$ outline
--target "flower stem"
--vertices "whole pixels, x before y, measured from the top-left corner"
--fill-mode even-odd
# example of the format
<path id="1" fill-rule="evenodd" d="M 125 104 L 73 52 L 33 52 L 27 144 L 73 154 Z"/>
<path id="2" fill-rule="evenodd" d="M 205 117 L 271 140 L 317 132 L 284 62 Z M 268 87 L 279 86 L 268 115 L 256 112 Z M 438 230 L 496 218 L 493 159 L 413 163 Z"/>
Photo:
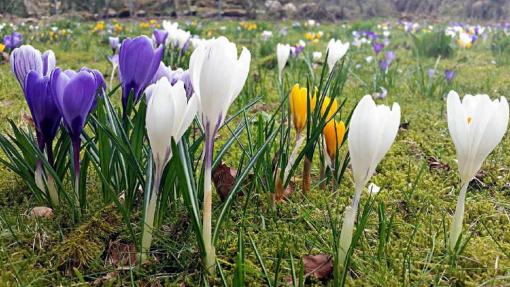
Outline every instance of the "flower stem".
<path id="1" fill-rule="evenodd" d="M 205 250 L 205 266 L 210 275 L 214 275 L 216 258 L 215 251 L 212 241 L 212 195 L 211 172 L 212 167 L 213 147 L 214 144 L 213 139 L 206 136 L 205 143 L 204 168 L 204 184 L 203 215 L 202 237 L 204 242 Z"/>
<path id="2" fill-rule="evenodd" d="M 74 184 L 76 204 L 80 209 L 82 209 L 80 197 L 80 146 L 81 144 L 79 136 L 76 138 L 72 139 L 73 160 L 74 178 Z"/>
<path id="3" fill-rule="evenodd" d="M 154 220 L 156 208 L 158 195 L 160 187 L 162 172 L 162 168 L 157 164 L 155 171 L 155 176 L 152 190 L 149 197 L 150 198 L 148 203 L 145 207 L 144 222 L 142 238 L 141 251 L 141 260 L 142 262 L 146 260 L 148 256 L 150 249 L 153 234 Z"/>
<path id="4" fill-rule="evenodd" d="M 304 141 L 305 137 L 302 137 L 300 132 L 296 136 L 296 143 L 294 148 L 288 160 L 288 162 L 284 171 L 283 181 L 284 185 L 287 180 L 291 170 L 294 164 L 298 154 L 298 152 Z"/>
<path id="5" fill-rule="evenodd" d="M 346 207 L 344 214 L 344 219 L 338 244 L 338 261 L 337 266 L 339 269 L 337 274 L 341 274 L 341 270 L 344 266 L 345 261 L 350 247 L 351 246 L 354 228 L 354 225 L 358 208 L 360 198 L 363 186 L 362 184 L 355 184 L 355 195 L 351 206 Z"/>
<path id="6" fill-rule="evenodd" d="M 454 251 L 461 233 L 464 214 L 465 198 L 469 181 L 462 184 L 461 190 L 459 194 L 456 206 L 456 210 L 451 224 L 450 231 L 450 251 Z"/>
<path id="7" fill-rule="evenodd" d="M 303 193 L 307 193 L 310 191 L 311 171 L 312 160 L 307 157 L 309 156 L 305 156 L 303 171 L 302 180 L 302 187 Z"/>

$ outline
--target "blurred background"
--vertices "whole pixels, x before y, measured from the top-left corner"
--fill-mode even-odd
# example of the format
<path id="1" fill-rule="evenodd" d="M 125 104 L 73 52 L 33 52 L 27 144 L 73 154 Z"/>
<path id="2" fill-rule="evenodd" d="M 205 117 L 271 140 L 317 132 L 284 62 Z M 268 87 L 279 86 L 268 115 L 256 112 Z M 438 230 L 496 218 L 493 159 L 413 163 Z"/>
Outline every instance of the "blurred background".
<path id="1" fill-rule="evenodd" d="M 238 17 L 256 19 L 279 18 L 314 19 L 327 20 L 331 21 L 378 17 L 420 18 L 431 20 L 435 18 L 489 20 L 501 21 L 507 19 L 510 13 L 510 1 L 506 0 L 340 0 L 319 0 L 315 1 L 299 0 L 293 1 L 281 0 L 133 0 L 0 0 L 0 18 L 24 17 L 73 16 L 88 20 L 109 18 L 170 16 L 177 17 L 192 16 L 207 17 Z"/>

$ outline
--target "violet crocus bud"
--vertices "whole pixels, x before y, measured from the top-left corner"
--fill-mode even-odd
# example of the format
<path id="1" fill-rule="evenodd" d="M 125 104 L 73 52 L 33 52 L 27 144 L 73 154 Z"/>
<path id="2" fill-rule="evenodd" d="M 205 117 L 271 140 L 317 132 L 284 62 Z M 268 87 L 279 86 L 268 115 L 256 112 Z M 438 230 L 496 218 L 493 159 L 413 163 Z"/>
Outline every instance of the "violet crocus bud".
<path id="1" fill-rule="evenodd" d="M 383 50 L 384 46 L 384 44 L 383 43 L 375 42 L 372 45 L 373 49 L 376 54 L 378 54 Z"/>
<path id="2" fill-rule="evenodd" d="M 146 86 L 150 84 L 159 66 L 162 59 L 163 47 L 153 48 L 152 40 L 145 36 L 140 36 L 133 39 L 127 38 L 122 43 L 119 54 L 119 68 L 122 90 L 122 102 L 124 113 L 124 117 L 128 115 L 126 110 L 129 96 L 132 90 L 134 92 L 133 103 L 138 102 Z"/>
<path id="3" fill-rule="evenodd" d="M 156 46 L 165 45 L 167 37 L 168 37 L 168 31 L 164 30 L 155 29 L 153 33 L 153 37 L 155 41 L 156 45 Z"/>
<path id="4" fill-rule="evenodd" d="M 55 54 L 50 50 L 41 55 L 40 51 L 36 49 L 29 45 L 24 45 L 20 47 L 15 49 L 14 49 L 10 56 L 11 68 L 12 72 L 16 77 L 23 91 L 25 88 L 25 80 L 27 76 L 30 71 L 36 71 L 43 75 L 48 75 L 54 68 L 56 64 Z"/>
<path id="5" fill-rule="evenodd" d="M 444 77 L 447 83 L 450 84 L 452 83 L 454 78 L 455 78 L 456 74 L 457 73 L 453 70 L 446 69 L 444 72 Z"/>

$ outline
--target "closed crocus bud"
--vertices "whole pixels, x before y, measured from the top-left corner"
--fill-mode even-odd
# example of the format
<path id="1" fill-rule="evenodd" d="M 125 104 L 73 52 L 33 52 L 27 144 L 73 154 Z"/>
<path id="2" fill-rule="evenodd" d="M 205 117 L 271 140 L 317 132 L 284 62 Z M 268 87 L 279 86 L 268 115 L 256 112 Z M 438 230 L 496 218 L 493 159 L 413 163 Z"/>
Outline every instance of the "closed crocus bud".
<path id="1" fill-rule="evenodd" d="M 147 87 L 146 92 L 148 99 L 146 118 L 146 128 L 155 164 L 154 182 L 152 191 L 147 198 L 149 199 L 145 207 L 144 218 L 144 226 L 142 238 L 142 259 L 146 258 L 147 254 L 150 249 L 154 219 L 161 180 L 162 172 L 165 166 L 171 157 L 171 141 L 179 142 L 182 136 L 194 119 L 198 108 L 198 102 L 196 97 L 191 97 L 188 102 L 183 82 L 178 81 L 172 86 L 167 77 L 163 77 L 154 84 Z"/>
<path id="2" fill-rule="evenodd" d="M 338 121 L 332 120 L 328 122 L 324 128 L 323 133 L 325 141 L 327 154 L 331 162 L 334 162 L 336 155 L 338 149 L 343 140 L 345 133 L 345 125 L 343 121 Z"/>
<path id="3" fill-rule="evenodd" d="M 70 70 L 62 71 L 57 67 L 51 74 L 50 79 L 50 87 L 52 95 L 59 110 L 62 115 L 65 126 L 71 138 L 73 149 L 73 158 L 75 181 L 76 199 L 78 199 L 79 190 L 80 156 L 80 136 L 83 130 L 89 114 L 94 107 L 96 102 L 96 95 L 103 92 L 104 86 L 104 80 L 98 71 L 84 68 L 77 72 Z"/>
<path id="4" fill-rule="evenodd" d="M 291 48 L 289 44 L 282 44 L 278 43 L 276 49 L 277 60 L 278 66 L 279 79 L 281 80 L 282 76 L 282 73 L 285 66 L 289 57 Z"/>
<path id="5" fill-rule="evenodd" d="M 50 92 L 49 85 L 50 76 L 43 76 L 39 71 L 32 71 L 27 75 L 26 82 L 25 97 L 28 105 L 31 112 L 41 150 L 47 145 L 51 146 L 52 141 L 54 139 L 62 118 L 61 114 Z M 49 158 L 50 164 L 53 160 Z"/>
<path id="6" fill-rule="evenodd" d="M 54 53 L 50 50 L 46 51 L 42 56 L 40 51 L 36 49 L 29 45 L 23 45 L 12 52 L 10 61 L 11 63 L 11 69 L 18 81 L 23 90 L 25 89 L 25 80 L 27 76 L 30 71 L 36 71 L 43 75 L 47 75 L 55 68 L 56 61 Z"/>
<path id="7" fill-rule="evenodd" d="M 396 102 L 391 109 L 385 105 L 376 105 L 371 96 L 366 94 L 360 101 L 354 111 L 350 123 L 350 129 L 348 135 L 348 141 L 354 179 L 356 185 L 364 186 L 369 180 L 375 171 L 377 166 L 391 146 L 397 134 L 400 121 L 400 107 Z"/>
<path id="8" fill-rule="evenodd" d="M 333 69 L 335 65 L 347 52 L 349 48 L 349 42 L 343 43 L 339 40 L 331 39 L 328 44 L 327 51 L 328 49 L 328 58 L 327 60 L 330 74 Z"/>
<path id="9" fill-rule="evenodd" d="M 461 232 L 464 210 L 465 197 L 468 185 L 480 168 L 484 160 L 501 141 L 507 129 L 509 117 L 509 107 L 506 98 L 502 97 L 493 101 L 486 95 L 466 95 L 461 101 L 458 94 L 454 91 L 450 91 L 447 100 L 447 114 L 449 131 L 456 149 L 461 182 L 461 190 L 458 199 L 455 213 L 450 232 L 450 249 L 454 250 Z"/>
<path id="10" fill-rule="evenodd" d="M 377 166 L 391 146 L 397 134 L 400 121 L 400 107 L 396 102 L 391 109 L 387 106 L 383 105 L 376 105 L 371 96 L 366 94 L 361 100 L 356 107 L 351 118 L 348 136 L 348 142 L 355 187 L 355 194 L 351 206 L 347 207 L 344 212 L 344 219 L 338 246 L 338 262 L 337 266 L 342 267 L 351 244 L 356 216 L 363 186 L 367 183 L 375 171 Z"/>
<path id="11" fill-rule="evenodd" d="M 153 33 L 154 39 L 157 46 L 164 45 L 168 36 L 168 31 L 164 30 L 155 29 Z"/>
<path id="12" fill-rule="evenodd" d="M 186 92 L 182 81 L 178 81 L 172 86 L 166 77 L 163 77 L 154 84 L 147 87 L 146 92 L 148 99 L 149 97 L 146 118 L 146 125 L 148 136 L 156 165 L 163 167 L 170 158 L 170 150 L 171 138 L 178 142 L 193 120 L 196 114 L 198 107 L 198 102 L 196 97 L 191 97 L 189 101 L 186 96 Z"/>
<path id="13" fill-rule="evenodd" d="M 116 50 L 118 49 L 120 45 L 120 41 L 119 37 L 109 37 L 108 39 L 110 47 L 115 55 Z"/>
<path id="14" fill-rule="evenodd" d="M 215 263 L 215 251 L 212 241 L 212 200 L 211 169 L 214 145 L 214 137 L 226 118 L 229 107 L 241 91 L 247 78 L 252 54 L 244 47 L 238 59 L 236 45 L 223 36 L 216 39 L 212 39 L 204 42 L 193 51 L 190 60 L 189 71 L 192 85 L 199 102 L 199 118 L 205 131 L 204 158 L 204 189 L 203 212 L 203 236 L 206 253 L 204 264 L 211 273 L 214 269 Z"/>
<path id="15" fill-rule="evenodd" d="M 126 116 L 126 109 L 129 96 L 132 90 L 134 94 L 133 101 L 134 103 L 138 102 L 146 86 L 149 85 L 159 67 L 162 57 L 163 47 L 153 48 L 151 39 L 145 36 L 140 36 L 133 39 L 128 38 L 123 41 L 119 53 L 119 69 L 122 88 L 122 102 L 124 110 L 124 116 Z"/>
<path id="16" fill-rule="evenodd" d="M 323 117 L 326 113 L 327 110 L 327 112 L 326 121 L 330 121 L 337 111 L 338 109 L 338 103 L 336 99 L 333 99 L 333 101 L 331 104 L 331 98 L 329 97 L 325 97 L 322 104 L 321 110 L 321 114 Z"/>
<path id="17" fill-rule="evenodd" d="M 295 129 L 298 134 L 301 132 L 306 125 L 307 120 L 308 104 L 307 88 L 304 87 L 300 88 L 299 84 L 295 84 L 291 90 L 290 95 L 290 108 Z M 313 111 L 315 109 L 316 99 L 313 95 L 310 100 L 310 111 Z"/>

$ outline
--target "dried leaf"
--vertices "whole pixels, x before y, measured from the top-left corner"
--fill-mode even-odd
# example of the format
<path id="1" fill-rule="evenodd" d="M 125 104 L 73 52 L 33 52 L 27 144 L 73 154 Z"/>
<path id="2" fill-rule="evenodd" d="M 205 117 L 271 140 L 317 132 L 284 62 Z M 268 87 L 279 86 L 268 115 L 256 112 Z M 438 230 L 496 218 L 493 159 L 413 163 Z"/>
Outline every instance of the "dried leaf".
<path id="1" fill-rule="evenodd" d="M 303 259 L 304 266 L 305 276 L 313 276 L 318 279 L 323 281 L 328 280 L 332 278 L 333 270 L 333 265 L 332 256 L 325 254 L 320 254 L 318 255 L 312 255 L 304 256 Z"/>
<path id="2" fill-rule="evenodd" d="M 115 280 L 115 277 L 116 279 L 118 275 L 116 271 L 112 272 L 110 272 L 103 276 L 98 278 L 92 282 L 92 286 L 104 286 L 109 282 Z"/>
<path id="3" fill-rule="evenodd" d="M 53 217 L 53 211 L 51 208 L 42 206 L 38 206 L 40 207 L 34 207 L 30 212 L 30 217 L 33 218 L 38 218 L 40 217 L 49 218 Z"/>
<path id="4" fill-rule="evenodd" d="M 430 156 L 427 160 L 429 167 L 432 171 L 432 169 L 449 171 L 450 170 L 450 166 L 448 164 L 440 162 L 437 158 Z"/>
<path id="5" fill-rule="evenodd" d="M 232 189 L 235 183 L 235 178 L 237 174 L 237 170 L 233 168 L 228 166 L 223 162 L 213 170 L 212 174 L 212 178 L 215 188 L 219 195 L 222 201 L 225 201 Z"/>
<path id="6" fill-rule="evenodd" d="M 136 247 L 134 243 L 126 243 L 119 240 L 115 240 L 117 241 L 110 242 L 107 253 L 107 261 L 110 265 L 118 267 L 131 267 L 136 265 L 137 259 L 137 254 Z"/>

